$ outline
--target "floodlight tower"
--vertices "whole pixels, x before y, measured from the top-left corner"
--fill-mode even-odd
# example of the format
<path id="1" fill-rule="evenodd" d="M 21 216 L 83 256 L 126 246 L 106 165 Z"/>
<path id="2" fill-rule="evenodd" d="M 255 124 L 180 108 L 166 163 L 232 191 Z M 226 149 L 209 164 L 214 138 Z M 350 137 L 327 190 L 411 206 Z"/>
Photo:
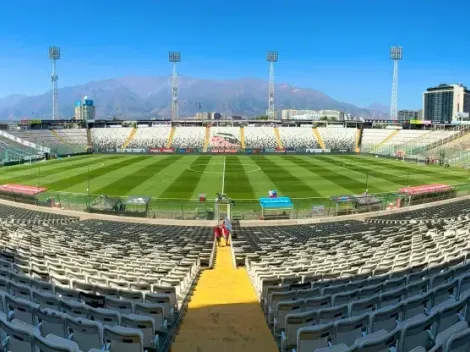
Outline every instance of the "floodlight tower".
<path id="1" fill-rule="evenodd" d="M 403 50 L 402 47 L 392 46 L 390 52 L 390 57 L 394 64 L 393 71 L 392 95 L 391 102 L 391 114 L 390 118 L 394 120 L 398 119 L 398 63 L 402 58 L 402 54 Z"/>
<path id="2" fill-rule="evenodd" d="M 51 76 L 52 92 L 52 119 L 54 120 L 59 119 L 58 99 L 58 88 L 57 86 L 58 76 L 56 73 L 56 63 L 60 58 L 60 48 L 52 45 L 49 49 L 49 58 L 52 62 L 52 72 Z"/>
<path id="3" fill-rule="evenodd" d="M 169 62 L 171 62 L 173 66 L 172 81 L 172 120 L 174 121 L 178 120 L 178 90 L 177 71 L 176 67 L 177 63 L 181 61 L 181 53 L 179 52 L 169 52 Z"/>
<path id="4" fill-rule="evenodd" d="M 275 118 L 274 99 L 274 65 L 278 60 L 278 52 L 276 51 L 268 51 L 266 55 L 266 61 L 269 62 L 269 83 L 268 106 L 268 120 L 274 120 Z"/>

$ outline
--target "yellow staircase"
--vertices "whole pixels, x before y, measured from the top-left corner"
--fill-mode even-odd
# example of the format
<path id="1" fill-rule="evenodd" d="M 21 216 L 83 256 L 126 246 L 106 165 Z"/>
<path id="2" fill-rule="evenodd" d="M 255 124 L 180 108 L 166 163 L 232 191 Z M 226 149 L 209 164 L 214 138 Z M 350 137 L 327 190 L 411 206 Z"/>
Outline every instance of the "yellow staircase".
<path id="1" fill-rule="evenodd" d="M 172 127 L 170 134 L 168 138 L 167 145 L 166 143 L 166 148 L 171 148 L 172 142 L 176 131 L 176 127 Z"/>
<path id="2" fill-rule="evenodd" d="M 124 151 L 134 138 L 134 137 L 137 132 L 137 128 L 133 127 L 127 139 L 124 143 L 121 148 L 121 151 Z"/>
<path id="3" fill-rule="evenodd" d="M 313 128 L 313 133 L 316 139 L 322 150 L 325 150 L 326 148 L 325 144 L 320 133 L 317 128 Z"/>
<path id="4" fill-rule="evenodd" d="M 62 144 L 69 145 L 69 143 L 53 129 L 52 128 L 51 132 Z"/>
<path id="5" fill-rule="evenodd" d="M 359 127 L 356 131 L 355 146 L 355 152 L 358 153 L 360 152 L 360 148 L 359 144 L 361 135 L 361 131 L 362 131 Z"/>
<path id="6" fill-rule="evenodd" d="M 279 149 L 284 149 L 280 136 L 279 130 L 278 127 L 274 127 L 274 131 L 277 143 Z"/>
<path id="7" fill-rule="evenodd" d="M 397 129 L 395 130 L 387 136 L 384 140 L 374 147 L 371 151 L 374 151 L 378 149 L 383 145 L 386 143 L 398 134 L 400 131 L 401 130 Z"/>
<path id="8" fill-rule="evenodd" d="M 245 143 L 244 128 L 242 125 L 240 128 L 240 136 L 241 142 L 240 140 L 241 146 L 242 147 L 240 148 L 245 149 Z"/>
<path id="9" fill-rule="evenodd" d="M 208 146 L 209 146 L 210 136 L 210 126 L 206 126 L 205 135 L 204 145 L 203 148 L 203 152 L 207 152 Z"/>
<path id="10" fill-rule="evenodd" d="M 177 335 L 171 346 L 171 352 L 257 352 L 277 352 L 278 348 L 266 322 L 255 292 L 245 268 L 235 269 L 232 264 L 230 246 L 218 248 L 215 267 L 211 270 L 205 270 L 200 277 Z"/>

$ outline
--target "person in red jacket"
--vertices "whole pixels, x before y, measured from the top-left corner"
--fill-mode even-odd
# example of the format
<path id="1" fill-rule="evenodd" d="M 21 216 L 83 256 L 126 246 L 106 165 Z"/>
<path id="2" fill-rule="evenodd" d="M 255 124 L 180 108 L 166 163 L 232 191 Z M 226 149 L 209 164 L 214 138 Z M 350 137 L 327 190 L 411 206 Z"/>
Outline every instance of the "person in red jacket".
<path id="1" fill-rule="evenodd" d="M 214 236 L 216 240 L 219 247 L 220 247 L 220 241 L 222 236 L 222 232 L 220 228 L 218 227 L 220 226 L 215 226 L 214 229 Z"/>
<path id="2" fill-rule="evenodd" d="M 225 240 L 226 246 L 230 245 L 229 244 L 229 237 L 230 233 L 226 226 L 224 221 L 221 226 L 221 231 L 223 236 Z"/>

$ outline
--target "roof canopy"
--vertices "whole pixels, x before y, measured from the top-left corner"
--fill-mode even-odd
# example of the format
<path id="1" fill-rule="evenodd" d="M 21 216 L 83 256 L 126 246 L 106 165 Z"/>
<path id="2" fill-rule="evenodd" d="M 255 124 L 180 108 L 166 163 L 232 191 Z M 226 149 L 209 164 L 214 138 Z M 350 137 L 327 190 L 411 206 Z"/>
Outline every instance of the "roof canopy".
<path id="1" fill-rule="evenodd" d="M 262 208 L 269 209 L 280 209 L 293 208 L 293 204 L 290 198 L 288 197 L 282 197 L 270 198 L 267 197 L 263 198 L 259 198 L 259 202 Z"/>
<path id="2" fill-rule="evenodd" d="M 122 204 L 131 205 L 147 205 L 151 199 L 151 197 L 141 196 L 129 196 L 125 202 Z"/>

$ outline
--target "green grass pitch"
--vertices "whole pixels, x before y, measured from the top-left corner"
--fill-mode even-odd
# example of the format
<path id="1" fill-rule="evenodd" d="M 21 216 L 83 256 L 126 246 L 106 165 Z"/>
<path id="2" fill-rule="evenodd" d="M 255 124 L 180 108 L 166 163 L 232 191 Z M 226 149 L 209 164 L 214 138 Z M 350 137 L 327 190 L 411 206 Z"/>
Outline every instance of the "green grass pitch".
<path id="1" fill-rule="evenodd" d="M 206 193 L 209 200 L 215 198 L 217 192 L 225 194 L 235 200 L 252 200 L 266 196 L 271 189 L 277 190 L 279 195 L 284 195 L 293 198 L 328 197 L 334 195 L 362 194 L 366 189 L 366 182 L 369 193 L 378 193 L 396 191 L 401 187 L 435 183 L 456 184 L 467 184 L 469 180 L 467 170 L 418 165 L 400 161 L 363 155 L 251 155 L 102 155 L 95 155 L 74 157 L 26 165 L 3 167 L 0 171 L 0 184 L 13 183 L 45 187 L 49 190 L 86 194 L 89 185 L 91 194 L 152 196 L 153 198 L 186 200 L 197 199 L 200 193 Z"/>

